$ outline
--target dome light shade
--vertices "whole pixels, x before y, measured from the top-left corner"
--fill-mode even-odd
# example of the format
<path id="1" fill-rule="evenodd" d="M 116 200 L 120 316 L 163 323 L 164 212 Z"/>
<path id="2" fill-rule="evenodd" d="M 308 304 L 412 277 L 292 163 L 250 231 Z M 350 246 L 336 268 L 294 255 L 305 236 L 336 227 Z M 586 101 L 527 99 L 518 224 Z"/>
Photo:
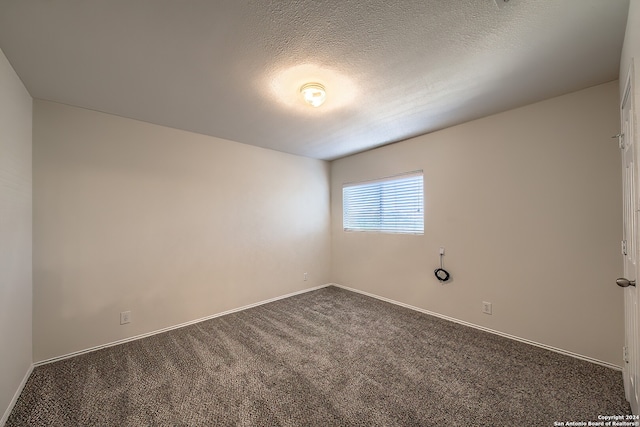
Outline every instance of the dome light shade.
<path id="1" fill-rule="evenodd" d="M 307 83 L 300 88 L 300 92 L 303 96 L 304 100 L 309 104 L 314 107 L 318 107 L 324 103 L 326 98 L 326 93 L 325 88 L 322 84 L 318 83 Z"/>

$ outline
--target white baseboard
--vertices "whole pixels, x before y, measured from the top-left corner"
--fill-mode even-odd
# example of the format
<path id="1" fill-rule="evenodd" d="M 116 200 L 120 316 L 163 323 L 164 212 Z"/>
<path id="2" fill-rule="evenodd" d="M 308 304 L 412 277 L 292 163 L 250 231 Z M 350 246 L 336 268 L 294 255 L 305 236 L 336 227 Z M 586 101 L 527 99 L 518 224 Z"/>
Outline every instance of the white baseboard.
<path id="1" fill-rule="evenodd" d="M 488 328 L 464 321 L 434 312 L 417 307 L 356 289 L 334 283 L 329 284 L 334 286 L 350 291 L 368 296 L 413 310 L 463 325 L 521 342 L 582 360 L 607 367 L 615 370 L 622 371 L 622 367 L 603 361 L 579 354 L 516 336 Z"/>
<path id="2" fill-rule="evenodd" d="M 14 395 L 7 408 L 4 413 L 4 414 L 0 420 L 0 427 L 3 427 L 8 419 L 14 407 L 26 384 L 26 383 L 34 369 L 34 364 L 31 364 L 24 376 L 24 377 Z"/>
<path id="3" fill-rule="evenodd" d="M 177 329 L 229 314 L 241 311 L 258 306 L 300 294 L 331 286 L 331 283 L 322 285 L 287 294 L 244 306 L 190 321 L 142 334 L 100 345 L 78 351 L 55 357 L 36 362 L 32 365 L 36 367 L 44 365 L 102 349 L 129 342 Z"/>

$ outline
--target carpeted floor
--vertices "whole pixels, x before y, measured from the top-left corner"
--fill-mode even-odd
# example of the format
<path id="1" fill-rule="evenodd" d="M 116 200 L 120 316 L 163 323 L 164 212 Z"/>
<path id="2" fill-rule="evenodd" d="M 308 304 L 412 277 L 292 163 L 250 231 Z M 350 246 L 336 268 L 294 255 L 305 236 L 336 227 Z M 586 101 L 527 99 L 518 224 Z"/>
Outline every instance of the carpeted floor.
<path id="1" fill-rule="evenodd" d="M 158 335 L 35 368 L 9 419 L 6 426 L 467 426 L 554 426 L 554 422 L 597 421 L 599 415 L 631 414 L 625 396 L 620 372 L 463 326 L 331 286 Z"/>

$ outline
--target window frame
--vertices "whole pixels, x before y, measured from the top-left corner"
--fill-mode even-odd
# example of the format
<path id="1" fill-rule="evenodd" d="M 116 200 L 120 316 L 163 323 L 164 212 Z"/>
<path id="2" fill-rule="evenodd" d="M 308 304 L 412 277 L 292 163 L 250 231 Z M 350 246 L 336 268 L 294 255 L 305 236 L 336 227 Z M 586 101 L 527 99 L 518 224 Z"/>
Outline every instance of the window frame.
<path id="1" fill-rule="evenodd" d="M 348 233 L 355 232 L 389 234 L 424 235 L 424 217 L 425 213 L 424 204 L 424 170 L 414 170 L 380 178 L 362 181 L 345 183 L 342 186 L 342 207 L 343 231 Z M 407 202 L 407 197 L 411 197 L 420 194 L 417 202 L 420 216 L 411 213 L 411 209 L 415 209 L 416 201 Z M 378 208 L 350 216 L 349 211 L 358 210 L 365 211 L 369 208 L 367 204 L 375 205 L 377 200 Z M 367 197 L 367 192 L 373 193 L 377 191 L 379 193 L 368 199 L 362 199 Z M 356 199 L 354 208 L 347 206 L 349 201 Z M 393 198 L 400 199 L 399 204 L 393 204 Z M 374 215 L 373 220 L 367 219 L 367 215 Z M 354 194 L 347 194 L 349 188 Z M 358 188 L 363 191 L 357 194 Z M 390 208 L 395 208 L 395 214 Z M 419 182 L 415 179 L 419 177 Z M 392 191 L 395 186 L 396 191 Z M 411 219 L 412 214 L 415 218 Z M 359 220 L 360 225 L 356 224 Z"/>

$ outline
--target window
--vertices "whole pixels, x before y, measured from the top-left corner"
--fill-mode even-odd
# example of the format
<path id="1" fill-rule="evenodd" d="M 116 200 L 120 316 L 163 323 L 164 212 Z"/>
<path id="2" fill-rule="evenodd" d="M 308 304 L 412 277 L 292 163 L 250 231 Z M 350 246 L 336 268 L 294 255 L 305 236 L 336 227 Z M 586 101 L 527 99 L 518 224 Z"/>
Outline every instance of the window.
<path id="1" fill-rule="evenodd" d="M 424 205 L 423 174 L 422 170 L 388 178 L 352 184 L 344 184 L 343 189 L 343 226 L 345 231 L 371 231 L 393 233 L 424 234 Z"/>

